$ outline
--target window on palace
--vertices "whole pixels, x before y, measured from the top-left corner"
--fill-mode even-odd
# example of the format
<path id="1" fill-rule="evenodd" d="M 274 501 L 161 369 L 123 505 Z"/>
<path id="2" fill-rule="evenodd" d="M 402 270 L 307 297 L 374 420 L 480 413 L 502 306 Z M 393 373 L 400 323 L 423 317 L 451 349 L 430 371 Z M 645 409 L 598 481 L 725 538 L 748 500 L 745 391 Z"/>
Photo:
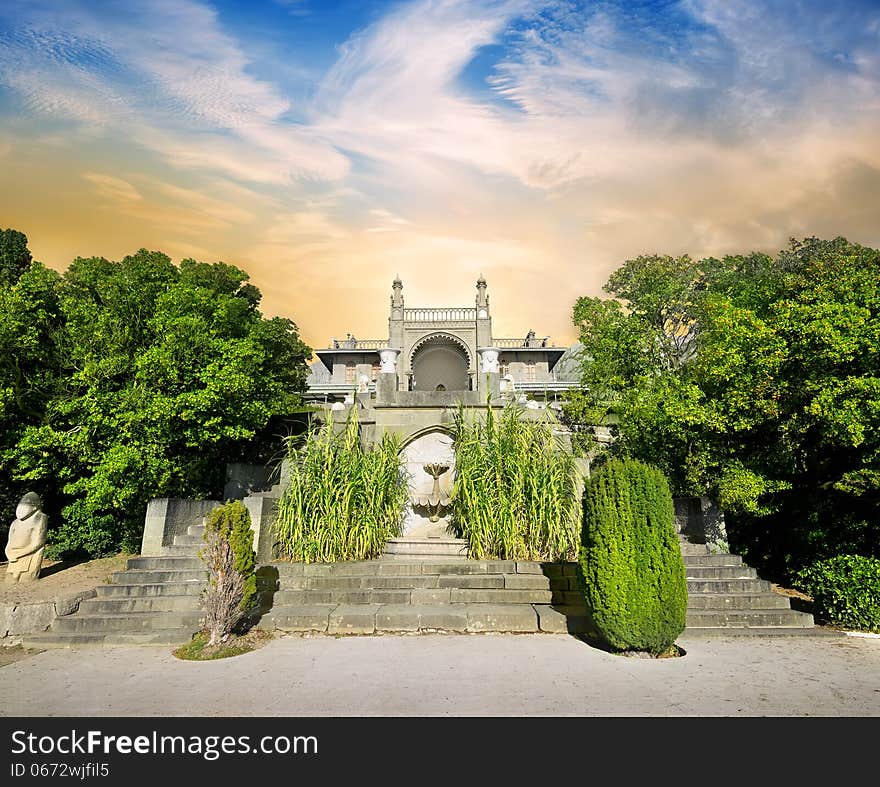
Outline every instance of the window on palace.
<path id="1" fill-rule="evenodd" d="M 380 372 L 380 364 L 374 363 L 371 370 L 371 380 L 376 381 Z"/>
<path id="2" fill-rule="evenodd" d="M 350 362 L 346 364 L 345 373 L 345 380 L 346 384 L 354 384 L 356 381 L 356 365 Z"/>
<path id="3" fill-rule="evenodd" d="M 536 363 L 533 361 L 528 361 L 525 365 L 525 376 L 524 378 L 526 382 L 534 382 L 536 379 Z"/>

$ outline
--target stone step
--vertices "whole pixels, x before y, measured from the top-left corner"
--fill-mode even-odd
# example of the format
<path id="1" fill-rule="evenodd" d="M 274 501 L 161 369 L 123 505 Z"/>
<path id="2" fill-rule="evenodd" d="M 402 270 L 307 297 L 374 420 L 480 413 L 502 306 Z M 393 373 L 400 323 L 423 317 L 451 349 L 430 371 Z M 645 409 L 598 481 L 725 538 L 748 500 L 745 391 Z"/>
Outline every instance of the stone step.
<path id="1" fill-rule="evenodd" d="M 412 603 L 412 589 L 395 589 L 373 590 L 369 589 L 355 590 L 325 590 L 303 589 L 293 590 L 285 589 L 262 597 L 261 602 L 265 607 L 276 608 L 280 606 L 302 605 L 347 604 L 407 604 Z M 450 591 L 446 590 L 446 601 Z"/>
<path id="2" fill-rule="evenodd" d="M 383 559 L 378 560 L 355 562 L 325 563 L 299 563 L 277 562 L 261 565 L 258 570 L 258 575 L 269 577 L 275 573 L 280 578 L 304 576 L 343 576 L 347 577 L 374 576 L 400 577 L 430 575 L 435 576 L 485 574 L 519 574 L 542 575 L 541 563 L 531 562 L 501 561 L 476 561 L 464 560 L 460 561 L 438 562 L 432 558 L 427 560 L 392 561 Z"/>
<path id="3" fill-rule="evenodd" d="M 800 627 L 810 627 L 814 626 L 813 615 L 789 609 L 775 609 L 773 610 L 688 610 L 687 617 L 687 626 L 697 628 L 730 627 L 771 627 L 778 626 L 791 628 Z"/>
<path id="4" fill-rule="evenodd" d="M 757 579 L 757 573 L 755 569 L 747 566 L 686 566 L 686 574 L 688 579 Z"/>
<path id="5" fill-rule="evenodd" d="M 770 583 L 764 580 L 756 579 L 687 579 L 688 594 L 701 593 L 718 594 L 741 593 L 756 593 L 771 592 Z"/>
<path id="6" fill-rule="evenodd" d="M 680 546 L 683 556 L 700 555 L 705 555 L 710 554 L 708 547 L 704 544 L 696 544 L 688 542 L 680 542 Z"/>
<path id="7" fill-rule="evenodd" d="M 277 581 L 276 588 L 282 590 L 324 590 L 391 589 L 436 588 L 525 589 L 550 590 L 551 580 L 543 575 L 537 574 L 407 574 L 396 576 L 380 576 L 368 575 L 284 576 Z M 271 579 L 262 574 L 257 580 L 268 589 L 272 589 Z M 553 582 L 568 582 L 568 577 Z"/>
<path id="8" fill-rule="evenodd" d="M 194 569 L 174 570 L 143 570 L 139 569 L 113 573 L 113 584 L 149 584 L 169 582 L 182 582 L 190 580 L 207 581 L 207 571 Z"/>
<path id="9" fill-rule="evenodd" d="M 150 631 L 136 632 L 96 633 L 65 633 L 47 632 L 24 637 L 22 643 L 25 647 L 41 649 L 76 647 L 100 647 L 122 645 L 160 645 L 167 646 L 182 645 L 191 640 L 193 632 L 185 629 L 155 629 Z"/>
<path id="10" fill-rule="evenodd" d="M 261 619 L 258 625 L 263 628 L 291 631 L 306 631 L 333 634 L 371 634 L 379 632 L 422 632 L 441 631 L 478 633 L 483 632 L 538 633 L 538 614 L 533 606 L 526 604 L 496 604 L 384 605 L 376 604 L 344 605 L 295 605 L 275 608 Z"/>
<path id="11" fill-rule="evenodd" d="M 583 634 L 590 633 L 591 629 L 583 605 L 565 606 L 567 605 L 534 605 L 539 621 L 539 627 L 542 632 L 551 633 L 562 633 Z"/>
<path id="12" fill-rule="evenodd" d="M 743 565 L 741 556 L 737 555 L 717 553 L 717 554 L 683 555 L 683 561 L 686 567 L 697 566 L 739 566 Z"/>
<path id="13" fill-rule="evenodd" d="M 127 566 L 129 570 L 141 570 L 139 569 L 162 570 L 204 569 L 204 565 L 200 559 L 196 557 L 180 556 L 151 556 L 147 557 L 142 557 L 130 558 L 127 562 Z"/>
<path id="14" fill-rule="evenodd" d="M 684 637 L 716 637 L 720 638 L 737 637 L 785 637 L 800 636 L 823 637 L 845 637 L 845 633 L 829 629 L 815 626 L 797 627 L 776 626 L 760 627 L 736 627 L 732 626 L 718 627 L 707 627 L 703 628 L 696 626 L 685 629 Z"/>
<path id="15" fill-rule="evenodd" d="M 139 612 L 115 613 L 102 613 L 93 615 L 77 614 L 55 618 L 50 629 L 53 633 L 90 633 L 101 634 L 150 630 L 155 629 L 188 629 L 193 632 L 199 625 L 201 616 L 200 611 L 178 611 L 161 613 Z"/>
<path id="16" fill-rule="evenodd" d="M 78 614 L 89 615 L 114 614 L 134 612 L 158 612 L 199 611 L 200 597 L 196 595 L 159 595 L 148 597 L 105 597 L 85 600 L 80 603 Z"/>
<path id="17" fill-rule="evenodd" d="M 193 546 L 199 549 L 205 546 L 203 534 L 195 535 L 185 534 L 187 535 L 175 535 L 173 543 L 174 545 L 187 546 Z"/>
<path id="18" fill-rule="evenodd" d="M 391 555 L 448 556 L 467 558 L 468 550 L 467 542 L 462 539 L 404 538 L 390 539 L 385 548 L 385 554 Z"/>
<path id="19" fill-rule="evenodd" d="M 96 587 L 97 597 L 102 598 L 133 597 L 148 598 L 168 595 L 173 596 L 199 596 L 206 584 L 206 579 L 181 582 L 148 583 L 132 584 L 117 584 L 101 585 Z"/>
<path id="20" fill-rule="evenodd" d="M 720 594 L 690 594 L 687 608 L 695 610 L 738 610 L 753 609 L 757 610 L 782 609 L 790 609 L 790 604 L 788 598 L 780 594 L 772 592 L 768 593 L 742 593 Z"/>
<path id="21" fill-rule="evenodd" d="M 194 545 L 183 545 L 175 543 L 167 546 L 163 546 L 161 550 L 162 555 L 173 556 L 190 556 L 198 558 L 199 551 L 204 544 L 200 546 Z"/>

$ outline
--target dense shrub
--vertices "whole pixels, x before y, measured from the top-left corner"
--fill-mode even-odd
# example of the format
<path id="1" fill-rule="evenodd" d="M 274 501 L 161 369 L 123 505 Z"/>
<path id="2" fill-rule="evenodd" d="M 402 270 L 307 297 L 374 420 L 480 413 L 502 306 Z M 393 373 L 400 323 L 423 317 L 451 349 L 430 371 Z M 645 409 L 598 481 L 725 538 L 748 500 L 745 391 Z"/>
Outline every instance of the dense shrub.
<path id="1" fill-rule="evenodd" d="M 572 454 L 559 440 L 552 421 L 528 421 L 523 419 L 518 408 L 509 406 L 496 416 L 490 407 L 484 420 L 467 421 L 461 409 L 457 413 L 455 428 L 456 477 L 452 495 L 452 509 L 454 525 L 468 542 L 470 557 L 477 559 L 559 560 L 575 559 L 580 519 L 578 478 Z"/>
<path id="2" fill-rule="evenodd" d="M 249 514 L 242 501 L 235 501 L 214 509 L 206 521 L 205 540 L 206 544 L 201 554 L 209 572 L 209 581 L 202 598 L 206 614 L 206 625 L 210 633 L 210 646 L 225 641 L 250 608 L 256 594 L 255 555 Z"/>
<path id="3" fill-rule="evenodd" d="M 799 572 L 796 576 L 796 586 L 813 597 L 816 617 L 821 620 L 848 628 L 871 631 L 880 631 L 880 559 L 848 554 L 817 562 Z"/>
<path id="4" fill-rule="evenodd" d="M 589 481 L 585 490 L 583 533 L 580 557 L 587 607 L 597 634 L 614 650 L 634 650 L 660 654 L 669 649 L 686 624 L 687 590 L 683 560 L 673 522 L 673 503 L 667 480 L 658 469 L 635 460 L 612 459 L 600 468 Z"/>
<path id="5" fill-rule="evenodd" d="M 290 482 L 279 501 L 275 522 L 276 548 L 281 558 L 306 562 L 327 562 L 370 559 L 380 555 L 389 539 L 399 535 L 407 488 L 399 457 L 399 439 L 386 432 L 373 450 L 364 450 L 360 442 L 357 419 L 350 416 L 343 430 L 337 432 L 332 422 L 309 430 L 301 447 L 289 442 Z"/>

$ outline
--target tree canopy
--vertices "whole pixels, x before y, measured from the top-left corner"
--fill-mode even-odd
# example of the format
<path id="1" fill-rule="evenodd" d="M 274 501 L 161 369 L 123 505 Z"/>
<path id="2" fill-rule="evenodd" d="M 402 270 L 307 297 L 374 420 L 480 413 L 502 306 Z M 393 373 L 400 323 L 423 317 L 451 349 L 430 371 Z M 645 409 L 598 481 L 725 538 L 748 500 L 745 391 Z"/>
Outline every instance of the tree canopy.
<path id="1" fill-rule="evenodd" d="M 880 251 L 839 239 L 806 238 L 774 256 L 756 253 L 692 261 L 689 257 L 645 256 L 630 260 L 611 276 L 605 288 L 615 299 L 579 298 L 572 315 L 586 349 L 582 365 L 583 390 L 570 403 L 567 415 L 576 423 L 613 423 L 619 437 L 615 450 L 662 466 L 678 494 L 712 495 L 728 513 L 728 531 L 750 558 L 785 574 L 812 560 L 845 551 L 876 555 L 880 542 Z"/>
<path id="2" fill-rule="evenodd" d="M 264 318 L 258 309 L 261 296 L 244 271 L 230 265 L 183 260 L 178 267 L 163 253 L 143 249 L 117 262 L 99 257 L 75 259 L 61 276 L 32 261 L 14 284 L 0 287 L 0 344 L 3 351 L 0 423 L 2 430 L 2 484 L 7 506 L 23 488 L 37 488 L 62 515 L 53 524 L 50 540 L 56 552 L 78 551 L 93 555 L 138 548 L 146 503 L 153 496 L 220 496 L 227 462 L 267 457 L 270 423 L 300 408 L 311 350 L 299 338 L 295 324 L 286 318 Z"/>

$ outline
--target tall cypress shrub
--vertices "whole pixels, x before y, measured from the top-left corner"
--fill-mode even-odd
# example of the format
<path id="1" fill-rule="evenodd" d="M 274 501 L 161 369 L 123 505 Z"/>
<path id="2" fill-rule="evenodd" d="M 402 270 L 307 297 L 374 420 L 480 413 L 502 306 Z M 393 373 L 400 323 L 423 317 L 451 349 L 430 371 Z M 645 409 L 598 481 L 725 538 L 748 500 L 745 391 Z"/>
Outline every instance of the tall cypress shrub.
<path id="1" fill-rule="evenodd" d="M 612 459 L 595 473 L 585 488 L 583 529 L 580 557 L 587 606 L 596 632 L 612 649 L 644 651 L 657 655 L 669 650 L 684 629 L 687 603 L 686 575 L 673 520 L 673 503 L 667 480 L 658 469 L 635 460 Z"/>
<path id="2" fill-rule="evenodd" d="M 206 613 L 206 622 L 210 635 L 209 644 L 215 645 L 225 641 L 234 628 L 243 618 L 253 603 L 256 593 L 255 554 L 249 513 L 241 501 L 234 501 L 215 508 L 206 520 L 205 546 L 200 554 L 208 569 L 209 579 L 202 597 L 202 603 Z"/>

